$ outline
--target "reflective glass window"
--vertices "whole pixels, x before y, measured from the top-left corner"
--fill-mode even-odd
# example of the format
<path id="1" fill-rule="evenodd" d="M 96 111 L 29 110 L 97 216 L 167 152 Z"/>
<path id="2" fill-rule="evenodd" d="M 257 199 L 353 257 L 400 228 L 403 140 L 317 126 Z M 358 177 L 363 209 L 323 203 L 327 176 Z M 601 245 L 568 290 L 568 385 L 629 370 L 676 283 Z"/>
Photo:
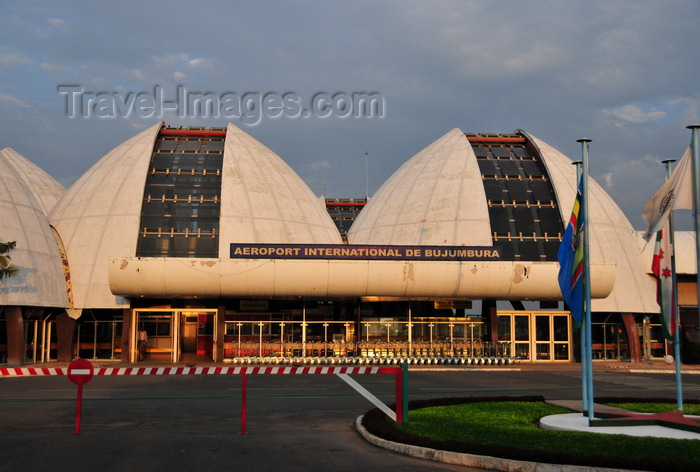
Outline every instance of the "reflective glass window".
<path id="1" fill-rule="evenodd" d="M 156 142 L 144 191 L 137 256 L 204 257 L 217 257 L 220 208 L 221 178 L 224 142 L 222 137 L 202 135 L 194 137 L 185 128 L 181 134 L 160 135 Z"/>

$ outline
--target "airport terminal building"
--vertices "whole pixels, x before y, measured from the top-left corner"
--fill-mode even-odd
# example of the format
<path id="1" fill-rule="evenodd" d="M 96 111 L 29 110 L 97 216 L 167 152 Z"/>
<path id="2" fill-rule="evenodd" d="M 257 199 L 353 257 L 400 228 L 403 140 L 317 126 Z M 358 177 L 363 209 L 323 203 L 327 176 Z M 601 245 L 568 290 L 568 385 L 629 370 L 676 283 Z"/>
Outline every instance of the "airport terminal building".
<path id="1" fill-rule="evenodd" d="M 171 128 L 160 122 L 111 150 L 67 190 L 43 171 L 9 147 L 0 151 L 0 203 L 4 217 L 0 222 L 0 241 L 18 243 L 10 255 L 20 274 L 0 279 L 0 363 L 25 364 L 77 358 L 175 363 L 220 362 L 280 362 L 286 360 L 388 362 L 399 358 L 448 361 L 518 358 L 525 362 L 576 362 L 579 342 L 557 284 L 557 252 L 576 195 L 576 169 L 571 159 L 522 129 L 510 134 L 472 134 L 453 129 L 406 161 L 369 199 L 318 197 L 279 156 L 239 128 Z M 647 245 L 607 193 L 591 179 L 589 204 L 594 358 L 636 361 L 672 355 L 672 347 L 662 339 L 655 282 L 651 274 L 652 244 Z M 695 271 L 695 234 L 676 232 L 676 245 L 683 362 L 700 362 Z"/>

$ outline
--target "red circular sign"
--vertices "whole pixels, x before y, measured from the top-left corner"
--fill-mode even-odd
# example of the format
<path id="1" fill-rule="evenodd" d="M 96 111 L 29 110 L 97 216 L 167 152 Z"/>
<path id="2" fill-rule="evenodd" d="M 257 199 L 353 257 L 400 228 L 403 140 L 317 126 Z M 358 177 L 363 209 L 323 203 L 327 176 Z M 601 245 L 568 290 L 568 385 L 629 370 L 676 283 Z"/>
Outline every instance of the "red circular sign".
<path id="1" fill-rule="evenodd" d="M 70 381 L 77 385 L 82 385 L 90 381 L 94 374 L 94 369 L 91 363 L 84 359 L 79 358 L 70 363 L 68 367 L 67 374 Z"/>

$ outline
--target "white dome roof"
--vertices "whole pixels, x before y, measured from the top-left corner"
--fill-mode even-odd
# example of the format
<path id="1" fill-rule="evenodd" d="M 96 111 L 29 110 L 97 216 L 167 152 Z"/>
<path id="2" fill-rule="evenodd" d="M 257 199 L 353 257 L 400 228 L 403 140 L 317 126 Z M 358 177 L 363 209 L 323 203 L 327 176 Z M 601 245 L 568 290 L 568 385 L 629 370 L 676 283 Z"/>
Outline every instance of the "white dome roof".
<path id="1" fill-rule="evenodd" d="M 128 306 L 127 300 L 110 292 L 107 267 L 109 257 L 135 257 L 138 240 L 145 184 L 155 143 L 163 124 L 159 123 L 113 149 L 84 174 L 68 191 L 51 212 L 50 219 L 62 238 L 69 261 L 76 308 L 115 308 Z M 228 125 L 222 166 L 219 232 L 219 257 L 228 258 L 229 243 L 342 243 L 340 234 L 325 209 L 298 175 L 274 153 L 259 142 L 233 125 Z"/>
<path id="2" fill-rule="evenodd" d="M 464 133 L 458 129 L 454 129 L 418 153 L 401 166 L 379 189 L 362 210 L 348 232 L 348 242 L 354 244 L 481 246 L 492 246 L 491 230 L 486 198 L 479 168 L 473 151 Z"/>
<path id="3" fill-rule="evenodd" d="M 350 244 L 445 245 L 492 246 L 492 241 L 488 205 L 476 156 L 465 134 L 458 129 L 454 129 L 418 153 L 399 168 L 381 187 L 361 212 L 347 234 Z M 606 299 L 594 300 L 592 306 L 595 311 L 634 312 L 658 312 L 654 290 L 642 264 L 638 235 L 620 209 L 605 191 L 591 179 L 589 190 L 590 197 L 591 263 L 613 263 L 617 266 L 614 290 Z M 569 158 L 541 140 L 520 132 L 538 148 L 554 188 L 563 223 L 567 225 L 576 193 L 576 170 Z"/>
<path id="4" fill-rule="evenodd" d="M 230 243 L 298 243 L 341 244 L 342 239 L 338 230 L 322 204 L 300 177 L 277 155 L 254 138 L 233 125 L 229 123 L 226 135 L 222 175 L 220 230 L 221 234 L 219 251 L 220 257 L 227 257 Z"/>
<path id="5" fill-rule="evenodd" d="M 70 188 L 66 194 L 55 206 L 50 214 L 50 221 L 60 235 L 64 245 L 70 268 L 75 308 L 115 308 L 128 306 L 128 301 L 110 294 L 107 272 L 107 257 L 112 256 L 134 256 L 137 242 L 145 182 L 156 137 L 161 127 L 159 123 L 119 145 L 97 162 L 77 181 Z"/>
<path id="6" fill-rule="evenodd" d="M 48 215 L 50 211 L 58 200 L 66 193 L 66 189 L 57 181 L 42 169 L 37 166 L 11 148 L 6 148 L 0 151 L 4 158 L 8 160 L 27 185 L 36 199 L 44 214 Z"/>
<path id="7" fill-rule="evenodd" d="M 45 214 L 45 208 L 51 205 L 56 195 L 61 192 L 62 187 L 47 174 L 12 149 L 6 148 L 0 151 L 0 195 L 0 242 L 16 241 L 16 248 L 9 253 L 13 265 L 19 268 L 20 272 L 15 276 L 0 280 L 0 305 L 38 306 L 68 308 L 68 301 L 63 266 L 57 243 Z"/>

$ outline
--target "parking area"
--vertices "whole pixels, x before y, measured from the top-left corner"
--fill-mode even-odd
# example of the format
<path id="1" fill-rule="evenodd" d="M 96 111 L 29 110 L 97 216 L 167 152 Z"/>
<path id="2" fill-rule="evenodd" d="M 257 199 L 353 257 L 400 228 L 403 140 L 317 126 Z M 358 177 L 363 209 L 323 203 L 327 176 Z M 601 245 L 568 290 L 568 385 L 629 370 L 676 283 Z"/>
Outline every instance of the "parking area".
<path id="1" fill-rule="evenodd" d="M 74 434 L 76 387 L 65 376 L 49 377 L 0 378 L 0 429 L 3 443 L 0 470 L 43 470 L 50 464 L 52 470 L 153 470 L 186 471 L 208 469 L 259 471 L 385 471 L 399 467 L 402 471 L 463 470 L 467 469 L 402 456 L 376 448 L 363 441 L 353 428 L 354 419 L 373 406 L 335 375 L 269 375 L 249 376 L 247 381 L 248 405 L 247 435 L 240 434 L 241 395 L 241 376 L 225 375 L 189 376 L 122 376 L 96 377 L 85 386 L 81 435 Z M 580 399 L 580 373 L 574 368 L 542 369 L 494 366 L 489 368 L 412 368 L 409 373 L 409 399 L 464 396 L 543 395 L 549 399 Z M 596 373 L 595 386 L 597 396 L 662 397 L 675 399 L 675 377 L 670 373 L 656 370 L 635 372 L 606 369 Z M 353 377 L 385 403 L 394 402 L 394 376 L 365 375 Z M 684 375 L 684 393 L 687 398 L 700 398 L 700 374 Z"/>

